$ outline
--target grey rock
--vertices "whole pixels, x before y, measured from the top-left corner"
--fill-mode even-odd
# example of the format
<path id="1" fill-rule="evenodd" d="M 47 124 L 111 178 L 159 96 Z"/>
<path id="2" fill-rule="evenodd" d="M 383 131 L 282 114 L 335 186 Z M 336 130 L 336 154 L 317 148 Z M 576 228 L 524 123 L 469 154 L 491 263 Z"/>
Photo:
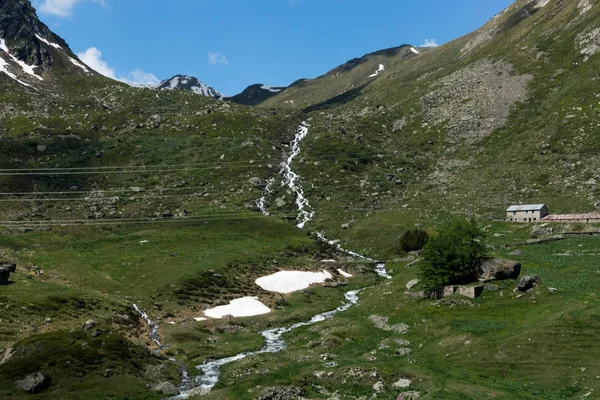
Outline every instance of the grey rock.
<path id="1" fill-rule="evenodd" d="M 178 388 L 173 384 L 169 382 L 164 382 L 157 385 L 153 388 L 152 387 L 152 391 L 165 395 L 172 396 L 178 395 L 180 392 Z"/>
<path id="2" fill-rule="evenodd" d="M 495 259 L 486 259 L 482 261 L 477 271 L 477 279 L 481 282 L 485 282 L 493 280 L 499 280 L 516 279 L 520 276 L 521 266 L 520 262 L 501 259 Z"/>
<path id="3" fill-rule="evenodd" d="M 96 321 L 91 319 L 85 322 L 82 328 L 84 331 L 88 331 L 96 327 Z"/>
<path id="4" fill-rule="evenodd" d="M 25 378 L 25 379 L 15 382 L 15 385 L 19 388 L 27 392 L 32 394 L 36 394 L 40 393 L 49 387 L 51 380 L 51 378 L 44 376 L 41 372 L 37 372 L 30 375 Z"/>
<path id="5" fill-rule="evenodd" d="M 167 209 L 161 213 L 162 218 L 172 218 L 173 216 L 171 210 Z"/>
<path id="6" fill-rule="evenodd" d="M 266 186 L 266 182 L 261 179 L 257 177 L 253 177 L 249 179 L 249 181 L 250 183 L 259 188 L 264 189 Z"/>
<path id="7" fill-rule="evenodd" d="M 527 275 L 527 276 L 522 277 L 517 286 L 518 291 L 525 292 L 531 289 L 537 284 L 541 282 L 540 278 L 537 276 L 531 276 Z"/>

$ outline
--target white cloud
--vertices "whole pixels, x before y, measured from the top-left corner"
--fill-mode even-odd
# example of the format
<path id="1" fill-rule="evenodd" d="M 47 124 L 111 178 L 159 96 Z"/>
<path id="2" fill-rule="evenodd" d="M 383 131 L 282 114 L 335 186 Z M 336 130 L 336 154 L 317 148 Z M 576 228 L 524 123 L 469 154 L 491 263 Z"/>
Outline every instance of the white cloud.
<path id="1" fill-rule="evenodd" d="M 124 82 L 133 86 L 154 86 L 159 85 L 160 81 L 154 74 L 145 72 L 141 70 L 136 70 L 118 79 Z"/>
<path id="2" fill-rule="evenodd" d="M 420 45 L 420 47 L 438 47 L 438 45 L 436 41 L 436 39 L 425 39 L 425 43 Z"/>
<path id="3" fill-rule="evenodd" d="M 102 54 L 96 47 L 90 47 L 85 52 L 77 54 L 78 58 L 94 70 L 99 73 L 103 75 L 112 79 L 116 79 L 115 70 L 109 67 L 107 63 L 101 59 Z"/>
<path id="4" fill-rule="evenodd" d="M 208 55 L 208 61 L 210 65 L 215 65 L 220 64 L 229 65 L 229 63 L 226 57 L 222 54 L 218 52 L 214 53 L 209 52 Z"/>
<path id="5" fill-rule="evenodd" d="M 72 15 L 72 11 L 75 6 L 79 3 L 86 0 L 42 0 L 36 4 L 42 13 L 54 15 L 60 17 L 67 17 Z M 90 0 L 103 6 L 106 6 L 105 0 Z"/>
<path id="6" fill-rule="evenodd" d="M 154 74 L 145 72 L 141 70 L 135 70 L 123 76 L 117 77 L 115 69 L 111 68 L 106 61 L 102 60 L 102 53 L 96 47 L 92 47 L 83 52 L 77 54 L 78 58 L 95 71 L 109 78 L 123 82 L 133 86 L 154 86 L 161 82 Z"/>

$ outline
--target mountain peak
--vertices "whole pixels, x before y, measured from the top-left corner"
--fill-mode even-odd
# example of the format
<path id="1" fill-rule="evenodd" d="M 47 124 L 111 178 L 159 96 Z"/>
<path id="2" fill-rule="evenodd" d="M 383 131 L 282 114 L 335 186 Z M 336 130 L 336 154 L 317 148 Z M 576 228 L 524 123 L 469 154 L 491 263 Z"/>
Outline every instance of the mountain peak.
<path id="1" fill-rule="evenodd" d="M 204 96 L 220 99 L 224 96 L 215 89 L 205 84 L 196 78 L 191 76 L 183 75 L 176 75 L 171 78 L 163 81 L 156 86 L 157 89 L 164 90 L 186 90 Z"/>
<path id="2" fill-rule="evenodd" d="M 38 18 L 35 10 L 27 0 L 0 0 L 0 72 L 4 72 L 8 76 L 22 85 L 33 88 L 43 80 L 41 74 L 50 70 L 59 58 L 66 66 L 75 67 L 75 71 L 90 73 L 91 71 L 77 59 L 67 44 L 62 38 L 55 34 L 42 22 Z"/>

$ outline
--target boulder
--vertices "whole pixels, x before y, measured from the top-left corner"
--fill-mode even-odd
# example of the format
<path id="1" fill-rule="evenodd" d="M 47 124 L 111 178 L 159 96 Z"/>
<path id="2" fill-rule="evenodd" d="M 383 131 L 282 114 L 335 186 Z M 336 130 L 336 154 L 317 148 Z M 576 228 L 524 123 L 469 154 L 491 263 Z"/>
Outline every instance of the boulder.
<path id="1" fill-rule="evenodd" d="M 161 215 L 163 219 L 164 218 L 172 218 L 173 216 L 171 210 L 167 209 L 163 211 Z"/>
<path id="2" fill-rule="evenodd" d="M 88 331 L 96 327 L 96 321 L 91 319 L 89 320 L 87 320 L 82 327 L 82 328 L 84 331 Z"/>
<path id="3" fill-rule="evenodd" d="M 173 384 L 169 382 L 164 382 L 159 384 L 152 388 L 152 391 L 157 392 L 157 393 L 169 396 L 174 396 L 179 394 L 180 392 L 178 388 Z"/>
<path id="4" fill-rule="evenodd" d="M 267 186 L 266 182 L 261 179 L 257 177 L 253 177 L 249 179 L 249 181 L 250 183 L 259 188 L 263 189 Z"/>
<path id="5" fill-rule="evenodd" d="M 477 279 L 481 282 L 485 282 L 495 280 L 517 279 L 519 277 L 521 269 L 521 265 L 519 262 L 515 261 L 499 259 L 484 259 L 481 263 L 477 271 Z"/>
<path id="6" fill-rule="evenodd" d="M 519 282 L 517 287 L 518 291 L 525 292 L 531 289 L 537 284 L 541 282 L 541 279 L 537 276 L 523 276 Z"/>
<path id="7" fill-rule="evenodd" d="M 15 382 L 15 385 L 19 388 L 29 393 L 34 394 L 40 393 L 49 387 L 51 380 L 51 378 L 44 376 L 41 372 L 37 372 L 28 376 L 22 380 Z"/>
<path id="8" fill-rule="evenodd" d="M 16 264 L 7 262 L 4 262 L 0 263 L 0 285 L 7 285 L 9 282 L 10 272 L 15 273 L 16 271 Z"/>
<path id="9" fill-rule="evenodd" d="M 392 384 L 394 385 L 391 385 L 396 388 L 404 388 L 411 387 L 409 386 L 413 383 L 410 380 L 406 379 L 400 379 L 396 382 Z"/>

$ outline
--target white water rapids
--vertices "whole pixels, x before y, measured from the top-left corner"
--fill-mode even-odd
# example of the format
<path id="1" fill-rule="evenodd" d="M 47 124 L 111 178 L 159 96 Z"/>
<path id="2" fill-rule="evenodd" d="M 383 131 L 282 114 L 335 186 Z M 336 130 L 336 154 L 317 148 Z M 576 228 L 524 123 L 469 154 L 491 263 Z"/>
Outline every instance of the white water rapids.
<path id="1" fill-rule="evenodd" d="M 354 290 L 345 293 L 346 302 L 334 310 L 316 315 L 309 320 L 286 327 L 271 329 L 261 332 L 266 342 L 262 349 L 252 352 L 244 352 L 234 356 L 215 360 L 209 360 L 195 367 L 203 374 L 191 378 L 189 372 L 183 364 L 171 359 L 179 365 L 182 377 L 182 381 L 179 388 L 181 393 L 170 399 L 186 399 L 199 393 L 198 391 L 209 391 L 219 382 L 221 366 L 255 355 L 280 352 L 287 346 L 283 338 L 284 334 L 301 327 L 314 324 L 331 318 L 336 314 L 347 310 L 359 302 L 358 294 L 361 290 Z M 305 195 L 299 181 L 299 176 L 292 170 L 291 166 L 294 160 L 300 153 L 300 144 L 309 132 L 309 125 L 304 121 L 297 130 L 290 153 L 281 164 L 282 184 L 288 187 L 296 197 L 295 201 L 299 212 L 297 227 L 301 229 L 316 215 Z M 339 251 L 354 257 L 375 263 L 375 270 L 378 275 L 391 280 L 384 263 L 355 252 L 343 248 L 335 241 L 327 240 L 323 234 L 317 233 L 317 238 L 335 247 Z M 267 208 L 267 196 L 271 194 L 276 178 L 272 178 L 267 181 L 263 195 L 256 203 L 260 211 L 265 215 L 269 215 Z M 134 304 L 135 309 L 150 326 L 150 337 L 158 346 L 162 347 L 158 333 L 158 324 L 151 320 L 146 313 L 141 310 Z"/>

